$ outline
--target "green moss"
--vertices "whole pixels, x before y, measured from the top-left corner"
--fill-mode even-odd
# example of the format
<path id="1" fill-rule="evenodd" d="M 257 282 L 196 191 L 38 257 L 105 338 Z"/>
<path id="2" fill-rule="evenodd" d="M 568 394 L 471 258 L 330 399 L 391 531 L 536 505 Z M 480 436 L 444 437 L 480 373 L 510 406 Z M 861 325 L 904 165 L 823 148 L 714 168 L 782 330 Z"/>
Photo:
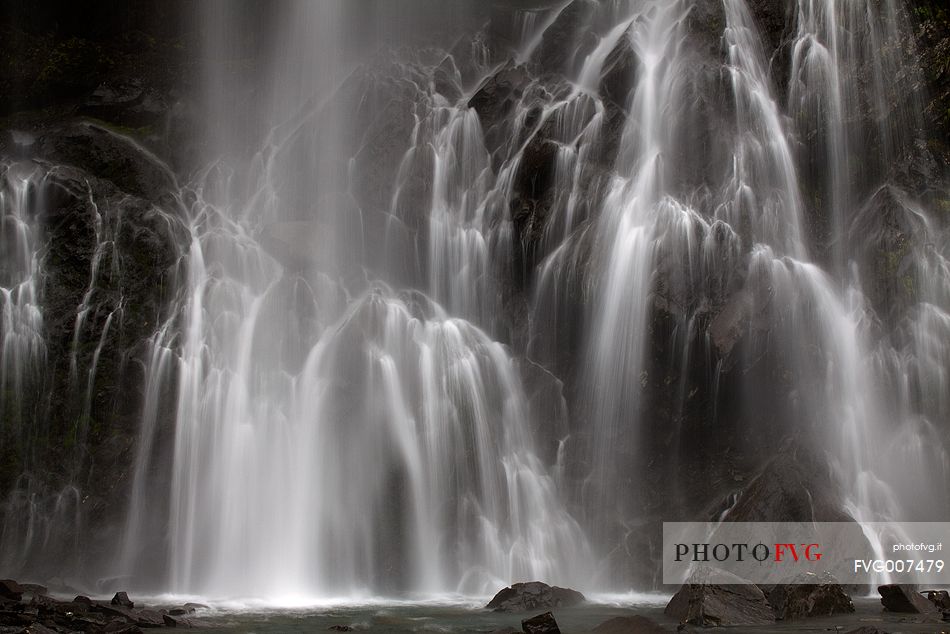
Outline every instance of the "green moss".
<path id="1" fill-rule="evenodd" d="M 912 276 L 906 275 L 900 278 L 901 283 L 907 295 L 912 299 L 916 298 L 916 293 L 915 282 Z"/>

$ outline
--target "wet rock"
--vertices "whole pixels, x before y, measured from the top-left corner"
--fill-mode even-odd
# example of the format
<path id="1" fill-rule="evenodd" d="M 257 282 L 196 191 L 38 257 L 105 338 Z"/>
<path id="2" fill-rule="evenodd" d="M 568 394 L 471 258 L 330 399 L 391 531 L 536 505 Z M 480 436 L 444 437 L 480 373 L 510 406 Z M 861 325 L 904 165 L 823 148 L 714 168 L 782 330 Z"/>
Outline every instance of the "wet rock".
<path id="1" fill-rule="evenodd" d="M 459 85 L 461 82 L 461 78 L 453 57 L 448 54 L 433 72 L 433 86 L 437 92 L 441 94 L 450 102 L 456 102 L 462 95 Z"/>
<path id="2" fill-rule="evenodd" d="M 109 180 L 126 192 L 150 201 L 157 201 L 168 198 L 169 192 L 177 191 L 176 178 L 168 166 L 121 131 L 107 126 L 89 122 L 79 121 L 46 130 L 38 137 L 35 145 L 36 155 L 51 161 L 72 166 L 85 171 L 99 179 Z"/>
<path id="3" fill-rule="evenodd" d="M 190 627 L 194 627 L 190 620 L 182 616 L 177 616 L 166 614 L 161 616 L 166 627 L 181 627 L 185 628 Z"/>
<path id="4" fill-rule="evenodd" d="M 153 610 L 148 609 L 136 610 L 119 605 L 107 604 L 103 602 L 99 602 L 93 606 L 93 610 L 108 617 L 119 620 L 145 628 L 156 627 L 161 627 L 165 625 L 163 615 Z"/>
<path id="5" fill-rule="evenodd" d="M 86 596 L 82 595 L 77 595 L 73 600 L 74 603 L 86 605 L 87 607 L 91 607 L 94 603 L 92 599 Z"/>
<path id="6" fill-rule="evenodd" d="M 717 571 L 717 576 L 723 575 L 727 578 L 733 578 L 736 583 L 726 584 L 714 584 L 707 581 L 713 569 L 701 568 L 694 572 L 672 598 L 663 612 L 683 624 L 689 624 L 710 627 L 740 625 L 762 625 L 775 623 L 774 613 L 765 596 L 758 587 L 738 577 L 722 571 Z"/>
<path id="7" fill-rule="evenodd" d="M 164 95 L 153 89 L 145 87 L 139 78 L 106 81 L 100 84 L 92 93 L 80 109 L 80 112 L 100 119 L 136 128 L 157 123 L 166 115 L 169 105 Z"/>
<path id="8" fill-rule="evenodd" d="M 792 443 L 784 447 L 777 457 L 770 461 L 742 492 L 725 519 L 734 522 L 804 522 L 811 521 L 834 522 L 850 522 L 854 519 L 841 510 L 842 505 L 835 495 L 826 466 L 818 458 Z"/>
<path id="9" fill-rule="evenodd" d="M 595 0 L 573 0 L 562 9 L 557 17 L 545 31 L 540 44 L 532 56 L 532 61 L 536 62 L 544 72 L 558 73 L 570 69 L 577 60 L 583 60 L 588 50 L 596 46 L 596 38 L 592 38 L 592 33 L 587 26 L 597 6 Z"/>
<path id="10" fill-rule="evenodd" d="M 516 65 L 513 61 L 509 61 L 493 75 L 484 81 L 469 100 L 467 105 L 477 112 L 483 128 L 487 129 L 505 119 L 521 98 L 529 82 L 529 76 L 524 66 Z"/>
<path id="11" fill-rule="evenodd" d="M 55 634 L 56 630 L 47 627 L 39 623 L 33 623 L 27 627 L 22 630 L 20 630 L 20 634 Z"/>
<path id="12" fill-rule="evenodd" d="M 20 586 L 25 594 L 38 595 L 47 595 L 49 591 L 47 587 L 39 584 L 25 583 L 19 583 Z"/>
<path id="13" fill-rule="evenodd" d="M 187 610 L 194 612 L 200 609 L 204 609 L 206 610 L 211 608 L 205 604 L 190 602 L 186 602 L 183 607 Z"/>
<path id="14" fill-rule="evenodd" d="M 128 623 L 120 619 L 116 619 L 107 624 L 103 629 L 103 632 L 110 634 L 142 634 L 142 629 L 137 625 Z"/>
<path id="15" fill-rule="evenodd" d="M 35 612 L 28 612 L 21 609 L 6 609 L 0 611 L 0 625 L 5 626 L 26 626 L 31 624 L 35 621 L 37 616 Z"/>
<path id="16" fill-rule="evenodd" d="M 123 592 L 117 592 L 111 600 L 111 604 L 114 605 L 130 608 L 134 608 L 134 602 L 130 600 L 126 592 L 122 591 Z"/>
<path id="17" fill-rule="evenodd" d="M 16 601 L 20 601 L 24 592 L 24 588 L 14 580 L 6 579 L 4 580 L 0 580 L 0 598 L 8 599 Z"/>
<path id="18" fill-rule="evenodd" d="M 517 583 L 498 592 L 485 608 L 498 612 L 519 612 L 545 608 L 568 607 L 580 604 L 586 600 L 583 594 L 574 590 L 552 586 L 537 581 L 525 583 Z"/>
<path id="19" fill-rule="evenodd" d="M 67 612 L 65 613 L 57 613 L 53 618 L 53 622 L 59 627 L 72 631 L 95 632 L 101 631 L 108 627 L 109 624 L 106 619 L 89 614 L 75 614 Z M 124 620 L 119 621 L 124 625 L 129 624 Z"/>
<path id="20" fill-rule="evenodd" d="M 726 357 L 731 353 L 735 346 L 745 333 L 750 319 L 753 305 L 752 295 L 745 291 L 740 291 L 731 296 L 710 324 L 708 332 L 720 357 Z"/>
<path id="21" fill-rule="evenodd" d="M 561 634 L 553 614 L 551 612 L 547 612 L 522 621 L 522 629 L 525 634 Z"/>
<path id="22" fill-rule="evenodd" d="M 892 612 L 929 614 L 937 612 L 937 606 L 918 592 L 915 586 L 907 584 L 887 584 L 877 587 L 881 597 L 881 602 L 885 610 Z"/>
<path id="23" fill-rule="evenodd" d="M 592 634 L 661 634 L 669 631 L 647 617 L 639 615 L 615 617 L 601 623 L 592 630 Z"/>
<path id="24" fill-rule="evenodd" d="M 946 590 L 924 590 L 920 592 L 930 601 L 940 609 L 946 610 L 950 610 L 950 593 Z"/>
<path id="25" fill-rule="evenodd" d="M 333 625 L 327 628 L 327 629 L 331 631 L 335 631 L 346 632 L 353 631 L 354 628 L 348 625 Z"/>
<path id="26" fill-rule="evenodd" d="M 862 626 L 858 628 L 847 632 L 844 634 L 889 634 L 889 632 L 885 630 L 880 629 L 874 626 Z"/>
<path id="27" fill-rule="evenodd" d="M 803 573 L 787 584 L 776 585 L 768 595 L 768 600 L 775 612 L 776 618 L 782 620 L 850 613 L 855 611 L 852 599 L 830 573 L 825 572 L 819 575 L 814 573 Z"/>
<path id="28" fill-rule="evenodd" d="M 605 100 L 622 109 L 626 108 L 629 94 L 636 81 L 636 76 L 639 60 L 633 48 L 631 37 L 631 32 L 633 24 L 621 36 L 617 43 L 605 59 L 601 73 L 600 84 L 600 93 Z"/>

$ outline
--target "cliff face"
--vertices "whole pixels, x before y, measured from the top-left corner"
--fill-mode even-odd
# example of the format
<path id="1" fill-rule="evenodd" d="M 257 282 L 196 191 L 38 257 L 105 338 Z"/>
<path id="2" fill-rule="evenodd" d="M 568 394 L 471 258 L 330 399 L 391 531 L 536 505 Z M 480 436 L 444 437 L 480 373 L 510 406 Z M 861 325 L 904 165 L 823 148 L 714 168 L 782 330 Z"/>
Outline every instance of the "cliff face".
<path id="1" fill-rule="evenodd" d="M 0 146 L 6 205 L 24 182 L 31 239 L 40 261 L 33 278 L 42 306 L 42 350 L 35 350 L 22 385 L 4 384 L 0 464 L 5 547 L 11 569 L 26 564 L 51 575 L 63 575 L 62 561 L 78 572 L 115 543 L 127 504 L 146 388 L 149 344 L 164 327 L 178 327 L 172 307 L 179 298 L 188 234 L 185 218 L 193 202 L 179 184 L 200 167 L 204 149 L 197 2 L 190 0 L 130 2 L 118 9 L 84 8 L 65 2 L 8 2 L 0 35 Z M 637 418 L 647 422 L 645 435 L 618 442 L 618 456 L 658 456 L 626 478 L 642 518 L 694 517 L 713 513 L 763 467 L 762 453 L 775 451 L 811 387 L 791 384 L 788 358 L 770 344 L 774 325 L 753 299 L 775 292 L 753 276 L 747 257 L 736 256 L 729 274 L 716 279 L 682 276 L 676 251 L 660 259 L 648 306 L 646 360 L 637 386 Z M 595 14 L 596 3 L 577 0 L 559 16 L 539 44 L 538 62 L 511 59 L 512 15 L 496 6 L 482 41 L 496 69 L 466 97 L 480 124 L 490 167 L 498 170 L 515 140 L 525 145 L 513 174 L 508 208 L 513 230 L 508 257 L 489 265 L 499 287 L 491 299 L 493 334 L 537 365 L 538 394 L 552 403 L 563 392 L 567 406 L 539 403 L 552 419 L 570 418 L 569 430 L 582 443 L 589 441 L 591 423 L 582 412 L 585 324 L 593 297 L 585 279 L 603 254 L 589 223 L 574 228 L 571 258 L 557 263 L 563 294 L 557 307 L 557 331 L 545 341 L 532 328 L 531 309 L 543 280 L 536 269 L 552 254 L 559 160 L 568 144 L 555 124 L 527 125 L 514 119 L 515 108 L 535 93 L 539 102 L 570 92 L 563 75 L 581 64 L 598 42 L 585 40 L 582 25 Z M 861 253 L 869 304 L 882 329 L 895 329 L 919 298 L 915 253 L 926 249 L 903 211 L 906 198 L 923 201 L 950 218 L 950 15 L 940 2 L 914 1 L 901 16 L 913 27 L 914 41 L 902 42 L 913 65 L 901 69 L 882 109 L 896 112 L 919 100 L 925 119 L 911 145 L 897 148 L 887 174 L 858 173 L 853 180 L 867 183 L 853 231 L 870 238 Z M 386 208 L 398 177 L 406 241 L 425 245 L 423 207 L 432 196 L 431 165 L 421 161 L 403 175 L 400 162 L 418 113 L 415 90 L 431 81 L 433 94 L 454 102 L 477 72 L 449 56 L 433 71 L 391 81 L 370 68 L 350 78 L 343 89 L 372 95 L 363 106 L 377 108 L 352 169 L 371 183 L 354 196 L 366 208 Z M 685 120 L 709 123 L 690 140 L 692 151 L 673 157 L 685 175 L 678 187 L 708 194 L 703 177 L 723 170 L 717 150 L 734 117 L 735 105 L 726 94 L 723 8 L 719 2 L 699 2 L 688 17 L 697 70 Z M 595 84 L 603 103 L 578 106 L 577 117 L 602 118 L 602 132 L 580 176 L 579 216 L 592 218 L 620 161 L 620 143 L 640 62 L 626 40 L 619 38 Z M 795 17 L 790 2 L 755 0 L 748 3 L 770 62 L 768 76 L 777 99 L 787 111 Z M 822 162 L 802 151 L 807 226 L 823 264 L 834 260 Z M 159 415 L 154 467 L 160 481 L 174 430 L 174 393 L 169 389 Z M 262 45 L 250 31 L 233 73 L 246 82 Z M 741 238 L 713 224 L 700 237 L 722 246 L 723 262 Z M 47 526 L 61 550 L 25 540 L 29 521 Z M 871 125 L 881 112 L 864 102 L 852 115 Z M 887 140 L 872 131 L 863 152 L 882 153 Z M 566 477 L 579 480 L 591 464 L 569 466 Z M 24 273 L 3 260 L 7 280 Z M 524 115 L 530 123 L 545 116 L 540 106 Z M 384 254 L 370 254 L 376 267 L 389 267 Z M 515 129 L 531 129 L 531 138 L 511 139 Z M 399 263 L 410 280 L 418 263 Z M 249 2 L 249 24 L 262 11 Z M 554 455 L 558 437 L 545 442 Z M 756 420 L 761 434 L 748 434 Z"/>

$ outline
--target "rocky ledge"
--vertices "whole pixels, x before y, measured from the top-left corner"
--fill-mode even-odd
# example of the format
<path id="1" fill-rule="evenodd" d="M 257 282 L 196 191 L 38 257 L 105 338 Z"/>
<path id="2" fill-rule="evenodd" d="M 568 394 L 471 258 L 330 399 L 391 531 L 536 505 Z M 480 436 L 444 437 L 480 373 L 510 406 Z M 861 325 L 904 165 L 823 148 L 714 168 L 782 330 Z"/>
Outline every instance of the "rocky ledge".
<path id="1" fill-rule="evenodd" d="M 692 625 L 704 627 L 735 626 L 769 626 L 781 621 L 848 615 L 855 613 L 854 601 L 830 573 L 805 573 L 784 583 L 766 587 L 761 587 L 723 571 L 715 571 L 716 579 L 730 579 L 732 583 L 712 583 L 713 568 L 703 567 L 696 570 L 671 599 L 664 611 L 666 616 L 676 619 L 681 627 Z M 883 585 L 878 587 L 884 613 L 899 613 L 912 616 L 902 618 L 902 622 L 922 624 L 950 621 L 950 595 L 944 590 L 920 590 L 910 585 Z"/>
<path id="2" fill-rule="evenodd" d="M 133 634 L 142 632 L 143 628 L 176 627 L 196 627 L 200 625 L 192 618 L 198 610 L 208 608 L 202 604 L 189 603 L 171 608 L 157 609 L 142 607 L 137 608 L 126 592 L 117 592 L 111 600 L 97 600 L 81 595 L 69 600 L 56 599 L 48 595 L 45 586 L 33 584 L 21 584 L 11 580 L 0 580 L 0 628 L 20 627 L 19 632 L 31 634 L 65 633 L 74 632 L 121 634 Z"/>

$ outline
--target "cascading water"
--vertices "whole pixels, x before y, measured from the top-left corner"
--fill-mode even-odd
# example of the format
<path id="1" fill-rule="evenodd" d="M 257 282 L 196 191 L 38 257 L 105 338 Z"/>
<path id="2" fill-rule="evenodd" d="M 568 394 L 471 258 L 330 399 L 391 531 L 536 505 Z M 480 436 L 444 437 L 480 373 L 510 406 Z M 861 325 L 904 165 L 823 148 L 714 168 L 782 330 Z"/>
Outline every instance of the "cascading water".
<path id="1" fill-rule="evenodd" d="M 49 251 L 62 204 L 45 201 L 52 164 L 4 163 L 0 233 L 0 402 L 5 428 L 0 451 L 18 455 L 20 473 L 4 505 L 0 562 L 12 571 L 51 570 L 38 550 L 55 543 L 74 571 L 106 586 L 293 603 L 326 598 L 488 593 L 529 577 L 592 591 L 655 587 L 654 530 L 661 520 L 729 519 L 745 479 L 789 438 L 827 467 L 837 508 L 858 521 L 948 519 L 950 397 L 950 272 L 944 184 L 920 188 L 896 166 L 914 152 L 924 125 L 918 98 L 896 98 L 914 65 L 903 3 L 798 0 L 789 6 L 784 33 L 763 33 L 760 5 L 742 0 L 538 0 L 517 8 L 458 1 L 439 9 L 426 0 L 252 3 L 214 0 L 197 9 L 202 32 L 199 167 L 181 177 L 123 134 L 83 124 L 148 165 L 163 194 L 137 191 L 145 203 L 72 173 L 56 181 L 81 208 L 88 241 L 66 300 L 52 290 L 70 258 Z M 106 393 L 135 373 L 134 428 L 106 458 L 129 463 L 114 488 L 124 491 L 108 554 L 75 556 L 87 519 L 81 501 L 95 474 L 87 446 L 109 436 Z M 70 465 L 56 487 L 43 487 L 31 457 L 53 401 L 41 397 L 60 373 L 66 378 L 71 445 L 51 453 Z M 155 264 L 162 309 L 138 310 L 144 291 L 126 281 L 155 242 L 129 247 L 142 220 L 177 247 Z M 115 348 L 134 329 L 138 336 L 121 355 Z"/>

